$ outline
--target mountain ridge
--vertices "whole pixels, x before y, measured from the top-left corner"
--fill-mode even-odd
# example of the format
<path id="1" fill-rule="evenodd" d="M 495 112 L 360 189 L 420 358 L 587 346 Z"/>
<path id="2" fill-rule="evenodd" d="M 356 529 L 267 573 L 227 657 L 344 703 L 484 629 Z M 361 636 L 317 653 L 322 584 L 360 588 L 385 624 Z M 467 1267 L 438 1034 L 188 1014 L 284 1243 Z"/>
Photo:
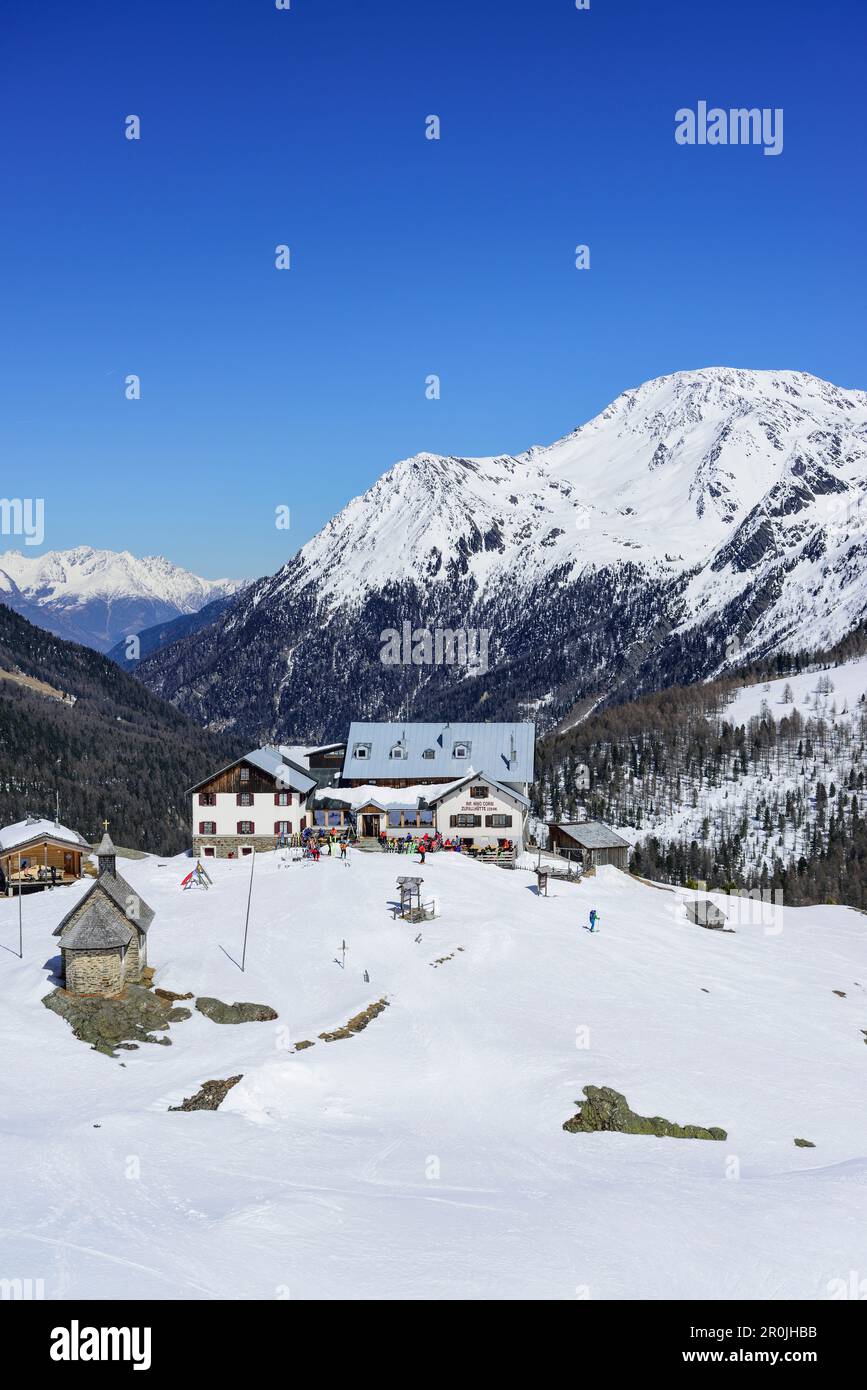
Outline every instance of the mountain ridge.
<path id="1" fill-rule="evenodd" d="M 663 376 L 622 393 L 604 410 L 560 440 L 518 454 L 468 458 L 421 453 L 400 461 L 342 509 L 276 573 L 252 584 L 220 622 L 141 662 L 140 678 L 202 723 L 259 737 L 338 737 L 349 717 L 437 716 L 444 710 L 464 718 L 535 716 L 544 728 L 563 718 L 578 700 L 630 698 L 644 690 L 701 679 L 794 641 L 806 620 L 813 645 L 842 638 L 867 612 L 867 396 L 801 372 L 706 368 Z M 444 667 L 385 667 L 380 661 L 381 634 L 407 620 L 417 627 L 485 628 L 491 632 L 492 666 L 485 674 Z"/>

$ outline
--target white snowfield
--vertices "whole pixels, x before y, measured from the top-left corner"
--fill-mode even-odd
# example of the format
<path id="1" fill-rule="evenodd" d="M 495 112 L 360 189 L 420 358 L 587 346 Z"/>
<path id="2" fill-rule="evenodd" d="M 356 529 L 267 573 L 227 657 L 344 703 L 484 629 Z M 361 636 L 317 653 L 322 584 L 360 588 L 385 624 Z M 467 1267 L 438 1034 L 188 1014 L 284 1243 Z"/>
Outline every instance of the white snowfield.
<path id="1" fill-rule="evenodd" d="M 277 1022 L 219 1026 L 198 1013 L 170 1028 L 171 1047 L 144 1045 L 113 1060 L 90 1049 L 41 1004 L 57 944 L 50 932 L 85 884 L 24 899 L 24 961 L 17 960 L 17 902 L 0 900 L 0 1044 L 2 1048 L 0 1279 L 44 1279 L 45 1298 L 389 1299 L 829 1298 L 867 1278 L 867 958 L 867 917 L 836 906 L 786 911 L 782 931 L 742 925 L 733 936 L 688 925 L 676 895 L 608 869 L 579 886 L 551 883 L 545 900 L 528 870 L 505 871 L 441 853 L 424 864 L 354 851 L 349 868 L 334 859 L 279 870 L 274 855 L 257 858 L 245 975 L 219 947 L 239 959 L 250 861 L 210 863 L 212 890 L 180 892 L 188 859 L 123 861 L 121 870 L 157 911 L 148 946 L 157 986 L 273 1005 Z M 563 1132 L 586 1084 L 614 1086 L 638 1113 L 727 1129 L 726 1142 Z M 399 871 L 423 875 L 423 898 L 438 897 L 442 916 L 418 928 L 394 921 L 388 909 Z M 243 1077 L 217 1112 L 167 1113 L 207 1079 Z M 390 1006 L 357 1036 L 329 1043 L 317 1039 L 384 995 Z M 597 936 L 584 929 L 591 906 L 602 915 Z M 334 962 L 346 940 L 345 970 Z"/>
<path id="2" fill-rule="evenodd" d="M 747 724 L 751 718 L 760 717 L 765 704 L 776 722 L 790 715 L 796 707 L 805 722 L 811 719 L 821 719 L 828 724 L 836 724 L 859 713 L 858 707 L 867 689 L 867 657 L 859 657 L 848 662 L 741 688 L 721 715 L 726 722 L 736 725 Z M 791 704 L 785 698 L 787 690 L 791 693 Z"/>

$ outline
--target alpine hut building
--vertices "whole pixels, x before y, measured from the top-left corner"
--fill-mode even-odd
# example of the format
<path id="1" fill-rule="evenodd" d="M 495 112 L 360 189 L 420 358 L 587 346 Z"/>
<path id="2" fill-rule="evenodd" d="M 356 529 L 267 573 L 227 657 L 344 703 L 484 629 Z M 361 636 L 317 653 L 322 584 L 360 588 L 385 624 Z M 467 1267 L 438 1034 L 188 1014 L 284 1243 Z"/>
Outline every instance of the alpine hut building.
<path id="1" fill-rule="evenodd" d="M 128 984 L 139 982 L 147 963 L 147 932 L 155 913 L 116 870 L 116 850 L 106 830 L 98 849 L 98 875 L 94 883 L 54 930 L 54 935 L 60 938 L 63 983 L 66 990 L 79 995 L 113 996 L 121 993 Z"/>

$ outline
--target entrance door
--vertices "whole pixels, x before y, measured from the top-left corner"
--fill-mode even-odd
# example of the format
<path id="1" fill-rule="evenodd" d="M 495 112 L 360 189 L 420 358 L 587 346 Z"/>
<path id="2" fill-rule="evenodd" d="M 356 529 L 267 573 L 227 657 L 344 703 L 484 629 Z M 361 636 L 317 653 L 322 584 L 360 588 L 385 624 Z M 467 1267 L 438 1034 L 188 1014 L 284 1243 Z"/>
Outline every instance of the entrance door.
<path id="1" fill-rule="evenodd" d="M 379 825 L 380 818 L 378 814 L 368 813 L 362 813 L 362 833 L 364 837 L 378 838 L 380 832 Z"/>
<path id="2" fill-rule="evenodd" d="M 64 851 L 64 875 L 74 876 L 74 868 L 73 853 L 69 851 Z"/>

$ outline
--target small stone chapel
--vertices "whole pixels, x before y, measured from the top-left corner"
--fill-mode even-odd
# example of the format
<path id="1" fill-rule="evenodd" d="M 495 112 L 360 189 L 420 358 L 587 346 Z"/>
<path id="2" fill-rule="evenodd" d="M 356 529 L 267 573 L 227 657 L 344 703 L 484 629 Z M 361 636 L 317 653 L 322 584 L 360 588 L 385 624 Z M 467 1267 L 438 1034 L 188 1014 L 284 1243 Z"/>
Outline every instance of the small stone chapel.
<path id="1" fill-rule="evenodd" d="M 54 930 L 54 935 L 60 938 L 63 984 L 65 989 L 73 994 L 110 997 L 121 993 L 127 984 L 140 982 L 147 960 L 147 932 L 155 913 L 117 871 L 117 853 L 109 835 L 106 822 L 105 833 L 97 851 L 98 875 L 94 883 Z"/>

